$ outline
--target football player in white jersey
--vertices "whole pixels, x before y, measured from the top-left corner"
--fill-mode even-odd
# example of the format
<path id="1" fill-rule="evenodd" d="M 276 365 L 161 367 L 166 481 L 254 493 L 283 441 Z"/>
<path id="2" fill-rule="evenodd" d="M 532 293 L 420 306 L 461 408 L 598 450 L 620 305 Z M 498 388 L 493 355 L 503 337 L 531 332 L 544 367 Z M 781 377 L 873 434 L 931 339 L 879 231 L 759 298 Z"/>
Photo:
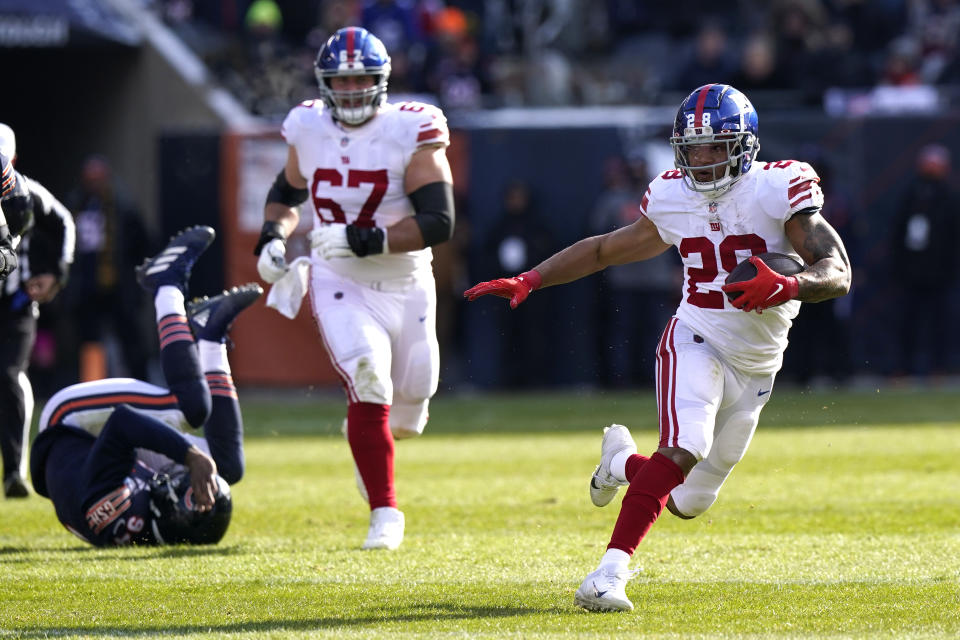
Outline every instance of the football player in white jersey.
<path id="1" fill-rule="evenodd" d="M 627 427 L 615 425 L 605 430 L 601 447 L 601 460 L 590 481 L 590 497 L 598 507 L 610 503 L 620 486 L 629 485 L 610 541 L 597 569 L 585 578 L 575 593 L 575 604 L 590 610 L 633 610 L 625 591 L 630 556 L 665 507 L 680 518 L 696 518 L 712 505 L 723 482 L 746 451 L 782 361 L 788 330 L 801 302 L 817 302 L 847 294 L 851 284 L 851 267 L 841 239 L 819 212 L 824 200 L 816 173 L 805 163 L 792 160 L 760 163 L 755 159 L 759 148 L 757 113 L 743 94 L 727 84 L 709 84 L 694 90 L 680 105 L 671 139 L 677 169 L 664 172 L 651 182 L 640 204 L 643 215 L 633 224 L 607 234 L 583 239 L 521 275 L 481 283 L 464 292 L 471 301 L 486 293 L 508 298 L 514 308 L 536 289 L 572 281 L 610 266 L 651 258 L 675 245 L 683 260 L 685 276 L 681 302 L 657 346 L 656 388 L 660 431 L 659 449 L 648 457 L 639 455 Z M 755 256 L 774 251 L 802 259 L 807 268 L 794 277 L 776 273 Z M 756 278 L 725 286 L 725 277 L 745 258 L 757 266 Z M 743 292 L 733 302 L 724 293 Z"/>
<path id="2" fill-rule="evenodd" d="M 403 541 L 404 515 L 398 510 L 394 481 L 394 439 L 421 435 L 428 418 L 428 403 L 438 386 L 439 352 L 435 326 L 436 300 L 431 246 L 449 240 L 454 226 L 453 179 L 446 153 L 450 135 L 441 109 L 417 102 L 385 103 L 391 61 L 382 42 L 363 28 L 349 27 L 337 31 L 320 49 L 315 66 L 321 99 L 307 101 L 290 110 L 281 131 L 289 146 L 287 162 L 268 194 L 263 229 L 256 250 L 259 274 L 268 282 L 275 282 L 286 274 L 285 240 L 299 222 L 299 205 L 306 200 L 313 219 L 310 286 L 312 308 L 324 346 L 345 388 L 348 402 L 346 432 L 358 474 L 358 486 L 371 507 L 370 527 L 363 549 L 394 549 Z"/>

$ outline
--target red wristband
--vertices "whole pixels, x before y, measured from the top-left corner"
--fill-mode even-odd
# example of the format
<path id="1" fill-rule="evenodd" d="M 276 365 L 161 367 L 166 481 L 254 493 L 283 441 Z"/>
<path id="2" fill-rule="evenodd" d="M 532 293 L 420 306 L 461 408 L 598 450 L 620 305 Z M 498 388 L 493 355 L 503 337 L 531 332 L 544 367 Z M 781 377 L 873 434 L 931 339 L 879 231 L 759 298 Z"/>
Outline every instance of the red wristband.
<path id="1" fill-rule="evenodd" d="M 531 286 L 531 291 L 539 288 L 542 283 L 542 277 L 540 273 L 534 269 L 524 272 L 517 277 L 521 278 Z"/>

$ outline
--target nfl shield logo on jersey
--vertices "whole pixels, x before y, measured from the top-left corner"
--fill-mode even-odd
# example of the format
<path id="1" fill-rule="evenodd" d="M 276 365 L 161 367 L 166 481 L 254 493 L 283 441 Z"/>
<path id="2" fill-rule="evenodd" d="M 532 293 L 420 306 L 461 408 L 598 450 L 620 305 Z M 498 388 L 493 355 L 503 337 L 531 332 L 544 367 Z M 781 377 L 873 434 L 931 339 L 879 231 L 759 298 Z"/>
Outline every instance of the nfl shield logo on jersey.
<path id="1" fill-rule="evenodd" d="M 720 232 L 722 229 L 719 216 L 717 214 L 718 208 L 718 204 L 715 200 L 708 203 L 708 210 L 711 215 L 709 219 L 710 232 Z"/>

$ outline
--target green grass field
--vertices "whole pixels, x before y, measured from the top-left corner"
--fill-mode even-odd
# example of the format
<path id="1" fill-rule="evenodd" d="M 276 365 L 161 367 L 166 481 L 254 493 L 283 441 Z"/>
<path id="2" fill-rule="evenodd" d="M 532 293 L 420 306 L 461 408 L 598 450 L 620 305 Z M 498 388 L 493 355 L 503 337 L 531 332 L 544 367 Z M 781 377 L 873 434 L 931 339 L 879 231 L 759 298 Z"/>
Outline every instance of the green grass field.
<path id="1" fill-rule="evenodd" d="M 619 499 L 603 510 L 591 505 L 585 485 L 598 458 L 601 427 L 615 421 L 629 425 L 642 452 L 655 448 L 653 393 L 439 396 L 425 437 L 398 443 L 397 483 L 408 526 L 404 545 L 396 552 L 360 552 L 369 516 L 354 486 L 348 447 L 338 433 L 342 410 L 340 396 L 270 398 L 262 393 L 246 400 L 248 476 L 234 488 L 235 515 L 226 539 L 216 547 L 93 549 L 76 540 L 57 523 L 51 503 L 38 497 L 0 503 L 0 638 L 154 636 L 202 638 L 410 637 L 853 638 L 957 638 L 960 627 L 960 400 L 949 392 L 881 392 L 870 393 L 777 393 L 770 403 L 753 444 L 708 514 L 686 522 L 665 514 L 639 548 L 633 563 L 642 571 L 626 588 L 637 609 L 629 614 L 590 614 L 572 606 L 573 592 L 602 554 L 617 514 Z"/>

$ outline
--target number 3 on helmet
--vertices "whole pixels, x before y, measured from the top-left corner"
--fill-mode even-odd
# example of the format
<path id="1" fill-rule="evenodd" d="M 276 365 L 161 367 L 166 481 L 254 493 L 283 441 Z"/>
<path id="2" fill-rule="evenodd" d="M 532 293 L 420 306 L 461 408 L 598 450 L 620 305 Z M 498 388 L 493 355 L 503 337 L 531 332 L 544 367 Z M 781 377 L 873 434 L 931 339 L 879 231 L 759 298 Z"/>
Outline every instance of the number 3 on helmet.
<path id="1" fill-rule="evenodd" d="M 674 150 L 676 167 L 682 171 L 687 186 L 697 192 L 716 192 L 725 190 L 747 173 L 759 150 L 758 119 L 756 111 L 745 95 L 730 85 L 722 84 L 709 84 L 698 88 L 683 100 L 677 113 L 670 143 Z M 728 160 L 714 165 L 693 167 L 690 163 L 688 151 L 691 146 L 717 143 L 726 145 Z M 713 167 L 713 181 L 698 181 L 693 173 L 694 169 L 701 171 Z"/>
<path id="2" fill-rule="evenodd" d="M 371 118 L 386 98 L 387 84 L 391 69 L 390 58 L 384 45 L 380 40 L 365 29 L 357 27 L 347 27 L 337 31 L 322 45 L 315 62 L 315 73 L 319 86 L 321 98 L 336 120 L 353 125 L 359 125 Z M 330 79 L 335 77 L 362 76 L 375 76 L 375 85 L 369 88 L 352 91 L 334 91 L 330 85 Z"/>

